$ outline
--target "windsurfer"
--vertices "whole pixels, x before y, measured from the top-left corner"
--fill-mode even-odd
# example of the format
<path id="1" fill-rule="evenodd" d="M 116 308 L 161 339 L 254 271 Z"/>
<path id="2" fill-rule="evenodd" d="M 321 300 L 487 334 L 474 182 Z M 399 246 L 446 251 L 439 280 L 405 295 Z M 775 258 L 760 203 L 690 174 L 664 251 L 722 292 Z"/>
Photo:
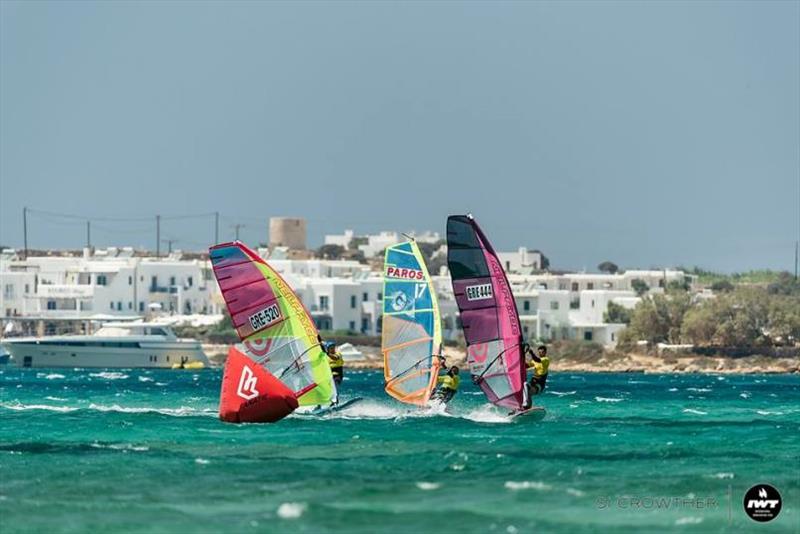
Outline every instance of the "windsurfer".
<path id="1" fill-rule="evenodd" d="M 531 359 L 526 368 L 533 370 L 533 374 L 527 386 L 527 403 L 526 408 L 530 408 L 532 404 L 532 397 L 541 393 L 545 390 L 549 368 L 550 360 L 547 354 L 547 347 L 544 345 L 540 345 L 535 354 L 527 343 L 524 343 L 522 348 L 525 355 L 529 355 Z"/>
<path id="2" fill-rule="evenodd" d="M 459 372 L 459 368 L 455 366 L 450 367 L 445 375 L 438 377 L 437 382 L 440 386 L 431 398 L 440 402 L 446 404 L 453 398 L 457 391 L 460 383 Z"/>
<path id="3" fill-rule="evenodd" d="M 325 349 L 333 378 L 334 383 L 339 387 L 343 379 L 344 360 L 341 354 L 337 351 L 335 342 L 327 342 L 325 345 Z"/>

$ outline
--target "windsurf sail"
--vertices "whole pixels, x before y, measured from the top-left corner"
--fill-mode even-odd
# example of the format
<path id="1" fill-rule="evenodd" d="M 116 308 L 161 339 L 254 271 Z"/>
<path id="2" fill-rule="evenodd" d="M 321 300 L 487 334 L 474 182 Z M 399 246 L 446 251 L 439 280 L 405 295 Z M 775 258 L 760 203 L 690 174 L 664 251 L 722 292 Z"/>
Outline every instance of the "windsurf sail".
<path id="1" fill-rule="evenodd" d="M 517 410 L 521 409 L 525 403 L 524 394 L 525 373 L 524 356 L 521 351 L 522 337 L 518 312 L 506 275 L 490 243 L 471 215 L 448 216 L 447 227 L 448 263 L 455 297 L 467 345 L 467 359 L 473 379 L 493 404 Z"/>
<path id="2" fill-rule="evenodd" d="M 384 357 L 385 390 L 391 396 L 405 403 L 425 405 L 435 387 L 440 366 L 438 357 L 441 353 L 441 321 L 435 292 L 423 258 L 416 243 L 412 240 L 388 247 L 385 252 L 383 305 L 382 350 Z"/>
<path id="3" fill-rule="evenodd" d="M 253 251 L 238 241 L 210 247 L 212 267 L 235 328 L 243 344 L 242 354 L 249 359 L 254 367 L 260 367 L 291 391 L 299 405 L 316 405 L 330 402 L 335 392 L 328 360 L 320 345 L 320 338 L 312 320 L 302 302 L 281 276 Z M 221 398 L 220 415 L 231 412 L 230 405 L 234 407 L 254 391 L 240 385 L 255 384 L 257 391 L 258 373 L 245 362 L 242 367 L 235 363 L 243 360 L 229 358 L 226 365 Z M 236 388 L 224 386 L 228 381 L 237 384 Z"/>

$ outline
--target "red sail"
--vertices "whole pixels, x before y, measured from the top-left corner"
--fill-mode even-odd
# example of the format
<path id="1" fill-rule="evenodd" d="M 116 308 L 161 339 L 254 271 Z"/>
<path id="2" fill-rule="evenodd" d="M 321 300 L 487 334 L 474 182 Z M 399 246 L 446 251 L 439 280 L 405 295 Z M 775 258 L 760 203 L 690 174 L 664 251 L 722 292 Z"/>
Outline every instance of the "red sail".
<path id="1" fill-rule="evenodd" d="M 293 392 L 262 366 L 258 365 L 235 348 L 231 347 L 226 361 L 221 389 L 219 415 L 221 420 L 234 423 L 276 422 L 293 412 L 299 405 Z"/>

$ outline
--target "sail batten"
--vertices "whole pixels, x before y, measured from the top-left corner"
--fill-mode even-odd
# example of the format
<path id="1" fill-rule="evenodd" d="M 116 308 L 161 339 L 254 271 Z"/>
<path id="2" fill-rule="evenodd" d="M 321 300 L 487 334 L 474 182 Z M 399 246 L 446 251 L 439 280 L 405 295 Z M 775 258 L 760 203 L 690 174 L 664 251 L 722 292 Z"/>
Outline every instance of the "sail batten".
<path id="1" fill-rule="evenodd" d="M 471 216 L 449 216 L 447 223 L 448 259 L 454 294 L 460 314 L 467 347 L 467 358 L 471 373 L 491 403 L 513 409 L 521 409 L 524 403 L 523 390 L 525 378 L 525 369 L 521 346 L 522 339 L 518 312 L 509 283 L 498 258 L 487 238 Z"/>
<path id="2" fill-rule="evenodd" d="M 419 248 L 413 240 L 388 247 L 385 252 L 383 306 L 382 350 L 384 357 L 385 390 L 389 395 L 405 403 L 423 405 L 427 403 L 436 384 L 439 368 L 438 356 L 441 352 L 441 325 L 436 294 Z"/>

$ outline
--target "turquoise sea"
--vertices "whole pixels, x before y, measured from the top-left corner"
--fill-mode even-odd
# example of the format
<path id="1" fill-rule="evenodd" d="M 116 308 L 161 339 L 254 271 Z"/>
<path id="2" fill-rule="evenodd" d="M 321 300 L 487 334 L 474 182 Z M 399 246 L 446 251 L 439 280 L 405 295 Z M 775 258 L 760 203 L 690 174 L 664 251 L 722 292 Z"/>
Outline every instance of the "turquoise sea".
<path id="1" fill-rule="evenodd" d="M 342 397 L 363 396 L 365 401 L 327 417 L 294 416 L 274 425 L 233 425 L 220 423 L 215 415 L 221 371 L 0 369 L 0 532 L 241 532 L 480 533 L 658 531 L 717 532 L 800 532 L 800 377 L 783 375 L 742 376 L 551 373 L 547 392 L 537 400 L 549 411 L 544 421 L 510 421 L 486 405 L 479 390 L 467 382 L 451 404 L 453 415 L 425 413 L 402 406 L 383 394 L 381 372 L 348 372 Z M 777 519 L 763 525 L 745 516 L 742 501 L 745 490 L 758 483 L 769 483 L 781 492 L 784 506 Z"/>

